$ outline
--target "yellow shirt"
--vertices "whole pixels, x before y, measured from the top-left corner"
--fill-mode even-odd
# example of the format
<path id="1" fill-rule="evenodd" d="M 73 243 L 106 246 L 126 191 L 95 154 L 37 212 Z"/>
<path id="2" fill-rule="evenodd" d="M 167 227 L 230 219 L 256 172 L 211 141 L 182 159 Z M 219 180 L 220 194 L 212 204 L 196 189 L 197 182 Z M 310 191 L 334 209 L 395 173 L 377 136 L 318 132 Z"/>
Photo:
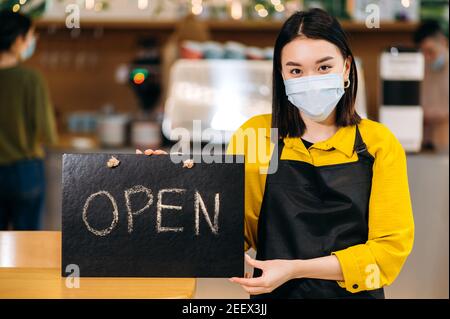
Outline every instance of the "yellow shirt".
<path id="1" fill-rule="evenodd" d="M 359 125 L 360 132 L 370 154 L 374 155 L 372 186 L 369 204 L 368 239 L 366 243 L 353 246 L 332 253 L 338 258 L 343 272 L 344 281 L 338 281 L 339 285 L 352 293 L 374 289 L 390 284 L 395 280 L 412 248 L 414 237 L 414 224 L 407 175 L 407 166 L 405 152 L 398 140 L 384 125 L 364 118 Z M 274 146 L 270 141 L 271 115 L 267 114 L 253 117 L 241 126 L 233 135 L 227 150 L 227 154 L 245 155 L 245 251 L 251 247 L 257 250 L 257 225 L 264 192 L 268 166 Z M 281 160 L 294 160 L 306 162 L 316 166 L 339 164 L 357 161 L 359 156 L 353 151 L 356 129 L 355 125 L 340 128 L 330 139 L 313 144 L 308 151 L 299 138 L 284 138 L 285 145 L 281 155 Z"/>

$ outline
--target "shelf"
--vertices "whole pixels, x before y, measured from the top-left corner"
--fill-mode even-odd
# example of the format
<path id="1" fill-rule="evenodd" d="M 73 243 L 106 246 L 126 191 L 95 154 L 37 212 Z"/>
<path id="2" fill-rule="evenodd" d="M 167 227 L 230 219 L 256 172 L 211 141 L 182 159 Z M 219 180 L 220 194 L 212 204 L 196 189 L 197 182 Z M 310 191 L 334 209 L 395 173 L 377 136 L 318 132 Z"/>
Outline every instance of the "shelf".
<path id="1" fill-rule="evenodd" d="M 81 20 L 81 28 L 101 28 L 112 29 L 135 30 L 150 30 L 171 31 L 175 29 L 177 22 L 173 20 L 114 20 L 103 19 L 99 20 Z M 217 20 L 213 21 L 204 21 L 212 31 L 277 31 L 282 27 L 282 21 L 242 21 L 224 20 L 222 21 Z M 368 29 L 363 22 L 343 21 L 341 23 L 344 29 L 349 32 L 412 32 L 417 28 L 418 24 L 414 22 L 381 22 L 381 27 L 378 29 Z M 51 26 L 64 28 L 64 21 L 57 19 L 43 19 L 36 22 L 38 28 L 43 28 Z"/>

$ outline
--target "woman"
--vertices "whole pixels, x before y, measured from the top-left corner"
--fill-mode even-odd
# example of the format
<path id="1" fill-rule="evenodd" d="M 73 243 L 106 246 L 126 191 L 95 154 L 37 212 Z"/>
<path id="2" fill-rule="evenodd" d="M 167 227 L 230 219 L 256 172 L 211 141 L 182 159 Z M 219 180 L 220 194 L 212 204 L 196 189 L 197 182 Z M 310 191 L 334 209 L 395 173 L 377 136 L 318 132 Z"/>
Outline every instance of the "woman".
<path id="1" fill-rule="evenodd" d="M 246 122 L 234 135 L 228 149 L 228 154 L 244 154 L 246 161 L 245 194 L 245 246 L 254 248 L 257 252 L 256 260 L 246 255 L 246 261 L 255 268 L 253 278 L 230 278 L 232 282 L 238 283 L 254 298 L 384 298 L 383 286 L 391 284 L 399 273 L 413 246 L 414 226 L 408 184 L 405 153 L 399 142 L 385 126 L 370 120 L 359 118 L 354 105 L 358 81 L 355 62 L 345 34 L 338 21 L 319 8 L 304 12 L 297 12 L 285 22 L 275 43 L 273 75 L 273 114 L 257 116 Z M 257 154 L 272 152 L 269 166 L 277 168 L 261 174 L 261 168 L 267 167 L 267 159 Z M 278 130 L 278 140 L 271 132 L 271 128 Z"/>
<path id="2" fill-rule="evenodd" d="M 42 143 L 51 144 L 56 143 L 56 131 L 53 112 L 43 78 L 35 71 L 21 65 L 22 62 L 31 57 L 34 51 L 36 41 L 31 20 L 21 14 L 8 11 L 0 11 L 0 230 L 12 229 L 19 230 L 34 230 L 39 229 L 42 208 L 44 200 L 45 182 Z"/>

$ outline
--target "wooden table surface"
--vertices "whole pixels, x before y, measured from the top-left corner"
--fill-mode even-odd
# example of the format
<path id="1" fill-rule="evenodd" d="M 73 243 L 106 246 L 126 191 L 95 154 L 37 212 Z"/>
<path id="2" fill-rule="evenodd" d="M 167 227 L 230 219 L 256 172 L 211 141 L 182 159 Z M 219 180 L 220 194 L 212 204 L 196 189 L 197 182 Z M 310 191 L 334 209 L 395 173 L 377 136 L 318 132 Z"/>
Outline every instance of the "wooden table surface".
<path id="1" fill-rule="evenodd" d="M 79 288 L 66 288 L 66 278 L 61 277 L 61 232 L 55 232 L 40 231 L 30 232 L 0 231 L 0 299 L 17 298 L 48 298 L 52 299 L 67 298 L 134 298 L 138 299 L 155 298 L 193 298 L 195 292 L 196 280 L 192 278 L 79 278 Z"/>

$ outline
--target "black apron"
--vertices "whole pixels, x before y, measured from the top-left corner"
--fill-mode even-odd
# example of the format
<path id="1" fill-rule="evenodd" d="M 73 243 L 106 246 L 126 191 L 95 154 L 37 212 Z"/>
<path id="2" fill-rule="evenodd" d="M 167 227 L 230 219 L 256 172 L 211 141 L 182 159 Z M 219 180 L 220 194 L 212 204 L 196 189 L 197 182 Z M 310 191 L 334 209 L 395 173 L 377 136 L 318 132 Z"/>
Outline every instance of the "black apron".
<path id="1" fill-rule="evenodd" d="M 358 155 L 358 161 L 354 162 L 316 167 L 306 162 L 291 160 L 279 160 L 277 172 L 267 175 L 264 195 L 258 223 L 257 260 L 284 259 L 308 259 L 327 256 L 333 252 L 366 242 L 368 238 L 368 209 L 371 190 L 373 157 L 368 151 L 356 125 L 354 150 Z M 290 280 L 270 293 L 252 296 L 251 299 L 270 298 L 384 298 L 384 292 L 382 288 L 374 290 L 352 293 L 339 286 L 336 281 L 303 278 Z M 278 147 L 278 152 L 274 149 L 271 162 L 274 156 L 280 157 L 284 144 L 281 138 Z M 261 270 L 255 268 L 254 277 L 261 277 Z"/>

